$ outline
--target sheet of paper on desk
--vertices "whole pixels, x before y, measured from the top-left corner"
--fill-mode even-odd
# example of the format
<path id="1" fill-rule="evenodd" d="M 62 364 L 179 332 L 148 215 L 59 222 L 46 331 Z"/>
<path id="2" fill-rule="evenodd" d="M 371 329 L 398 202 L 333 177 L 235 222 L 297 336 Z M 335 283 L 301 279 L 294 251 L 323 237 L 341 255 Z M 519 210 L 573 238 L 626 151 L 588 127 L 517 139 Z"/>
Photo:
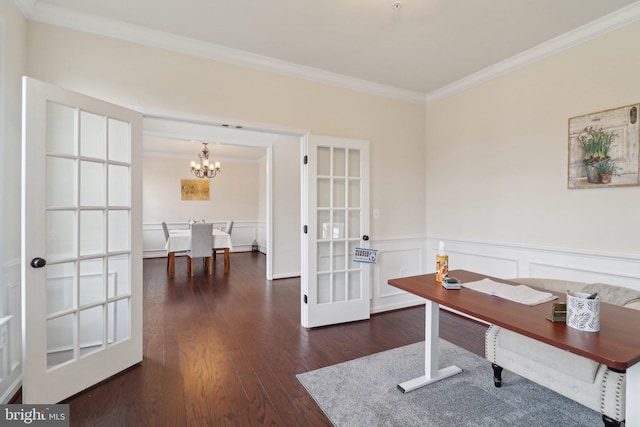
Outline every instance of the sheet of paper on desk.
<path id="1" fill-rule="evenodd" d="M 462 286 L 470 289 L 513 301 L 519 303 L 531 306 L 537 305 L 546 302 L 559 298 L 548 292 L 542 292 L 531 288 L 525 285 L 510 285 L 494 281 L 490 279 L 483 279 L 475 282 L 463 283 Z"/>

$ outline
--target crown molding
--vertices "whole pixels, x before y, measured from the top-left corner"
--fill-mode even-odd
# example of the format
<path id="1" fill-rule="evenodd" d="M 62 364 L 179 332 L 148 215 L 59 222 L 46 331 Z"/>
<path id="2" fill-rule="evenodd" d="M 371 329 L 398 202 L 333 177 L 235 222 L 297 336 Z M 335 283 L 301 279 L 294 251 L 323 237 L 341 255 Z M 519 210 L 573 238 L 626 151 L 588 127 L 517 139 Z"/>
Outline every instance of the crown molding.
<path id="1" fill-rule="evenodd" d="M 428 104 L 471 88 L 563 51 L 640 20 L 640 1 L 639 1 L 491 66 L 427 94 L 393 87 L 263 56 L 218 45 L 112 20 L 84 14 L 35 0 L 14 0 L 25 17 L 30 20 L 118 39 L 260 70 L 364 93 L 417 104 Z"/>
<path id="2" fill-rule="evenodd" d="M 81 13 L 57 6 L 32 0 L 15 0 L 23 15 L 30 20 L 114 38 L 219 61 L 328 85 L 412 103 L 425 104 L 425 94 L 372 82 L 314 68 L 300 65 L 222 46 L 143 27 Z"/>
<path id="3" fill-rule="evenodd" d="M 428 104 L 481 84 L 540 60 L 583 43 L 640 20 L 640 1 L 632 4 L 571 31 L 509 58 L 432 92 L 426 94 L 426 103 Z"/>

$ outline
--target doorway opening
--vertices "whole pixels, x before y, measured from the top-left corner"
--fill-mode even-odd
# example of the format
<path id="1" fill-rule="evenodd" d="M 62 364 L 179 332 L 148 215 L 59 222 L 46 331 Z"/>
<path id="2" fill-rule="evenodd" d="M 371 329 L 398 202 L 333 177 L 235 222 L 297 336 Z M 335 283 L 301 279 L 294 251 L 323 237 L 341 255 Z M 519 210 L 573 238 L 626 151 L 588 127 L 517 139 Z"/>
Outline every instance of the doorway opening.
<path id="1" fill-rule="evenodd" d="M 199 149 L 197 144 L 189 143 L 193 141 L 216 142 L 211 146 L 215 157 L 216 147 L 244 147 L 249 151 L 264 150 L 264 174 L 263 179 L 264 187 L 260 191 L 264 193 L 264 212 L 260 214 L 260 221 L 264 220 L 264 246 L 266 250 L 266 276 L 267 280 L 299 276 L 302 272 L 300 265 L 300 208 L 300 164 L 301 140 L 308 135 L 307 131 L 302 130 L 253 125 L 229 125 L 226 120 L 188 116 L 145 114 L 143 122 L 143 131 L 145 144 L 160 140 L 167 141 L 172 150 L 178 150 L 180 146 L 186 146 L 189 151 L 183 151 L 183 156 L 195 157 Z"/>

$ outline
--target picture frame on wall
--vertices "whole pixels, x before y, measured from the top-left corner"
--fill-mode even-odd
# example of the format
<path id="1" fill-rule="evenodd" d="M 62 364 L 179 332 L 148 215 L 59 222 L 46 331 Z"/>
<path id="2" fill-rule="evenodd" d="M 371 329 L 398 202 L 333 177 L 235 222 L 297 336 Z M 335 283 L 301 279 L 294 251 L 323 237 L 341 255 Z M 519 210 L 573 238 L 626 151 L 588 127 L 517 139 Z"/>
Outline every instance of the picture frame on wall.
<path id="1" fill-rule="evenodd" d="M 209 179 L 181 179 L 181 200 L 210 200 L 209 185 Z"/>
<path id="2" fill-rule="evenodd" d="M 606 110 L 575 117 L 569 119 L 568 130 L 568 189 L 599 188 L 629 186 L 640 186 L 640 120 L 638 116 L 640 112 L 640 104 L 633 104 L 627 106 Z"/>

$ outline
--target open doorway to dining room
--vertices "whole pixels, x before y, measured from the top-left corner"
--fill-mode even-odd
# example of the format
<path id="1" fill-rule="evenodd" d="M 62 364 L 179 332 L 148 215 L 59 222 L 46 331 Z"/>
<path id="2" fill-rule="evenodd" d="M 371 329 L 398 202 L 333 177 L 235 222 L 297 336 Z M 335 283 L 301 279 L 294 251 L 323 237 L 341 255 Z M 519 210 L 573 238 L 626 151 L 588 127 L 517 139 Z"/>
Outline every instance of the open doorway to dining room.
<path id="1" fill-rule="evenodd" d="M 204 219 L 218 227 L 228 220 L 234 220 L 233 237 L 234 252 L 252 250 L 254 239 L 262 252 L 266 254 L 266 280 L 299 276 L 301 272 L 300 261 L 300 161 L 301 139 L 306 138 L 307 131 L 269 128 L 262 126 L 230 125 L 227 121 L 196 117 L 183 117 L 162 115 L 144 115 L 143 166 L 143 248 L 145 257 L 165 256 L 162 222 L 178 227 L 185 226 L 190 219 Z M 190 164 L 203 150 L 203 143 L 208 143 L 210 160 L 221 161 L 221 173 L 209 181 L 211 199 L 204 201 L 181 200 L 179 182 L 183 179 L 199 179 L 191 172 Z"/>

